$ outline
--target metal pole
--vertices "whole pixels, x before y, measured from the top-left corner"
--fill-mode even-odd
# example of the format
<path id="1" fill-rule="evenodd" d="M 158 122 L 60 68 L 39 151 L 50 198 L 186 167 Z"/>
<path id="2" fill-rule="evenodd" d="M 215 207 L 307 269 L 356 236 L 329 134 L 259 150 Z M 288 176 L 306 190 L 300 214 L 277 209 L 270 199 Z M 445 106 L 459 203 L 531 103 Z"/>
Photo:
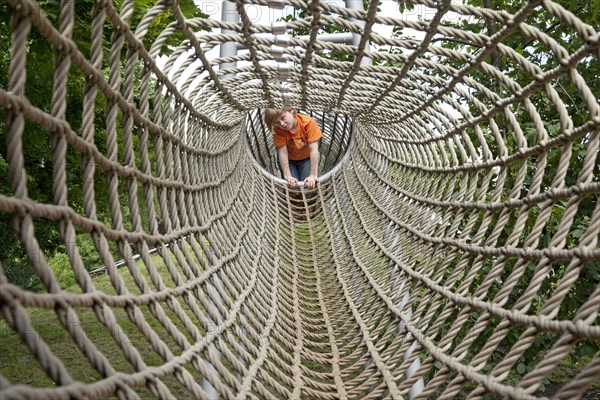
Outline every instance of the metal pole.
<path id="1" fill-rule="evenodd" d="M 345 0 L 346 7 L 350 9 L 364 11 L 363 0 Z M 361 39 L 361 35 L 353 32 L 353 37 L 352 42 L 354 46 L 358 47 Z M 349 18 L 350 22 L 356 23 L 362 28 L 364 29 L 365 21 L 352 18 Z M 361 65 L 371 65 L 373 60 L 367 57 L 363 57 L 361 61 Z M 370 50 L 370 45 L 368 41 L 365 47 L 365 50 Z"/>
<path id="2" fill-rule="evenodd" d="M 237 11 L 236 4 L 230 1 L 224 0 L 222 6 L 222 21 L 230 23 L 237 23 L 239 19 L 239 15 Z M 238 48 L 236 42 L 226 42 L 220 45 L 220 58 L 236 56 Z M 219 69 L 235 68 L 238 64 L 235 62 L 231 62 L 229 63 L 224 63 L 219 65 Z M 238 33 L 235 31 L 224 29 L 220 33 L 225 34 L 237 35 Z M 229 77 L 229 75 L 225 77 Z"/>

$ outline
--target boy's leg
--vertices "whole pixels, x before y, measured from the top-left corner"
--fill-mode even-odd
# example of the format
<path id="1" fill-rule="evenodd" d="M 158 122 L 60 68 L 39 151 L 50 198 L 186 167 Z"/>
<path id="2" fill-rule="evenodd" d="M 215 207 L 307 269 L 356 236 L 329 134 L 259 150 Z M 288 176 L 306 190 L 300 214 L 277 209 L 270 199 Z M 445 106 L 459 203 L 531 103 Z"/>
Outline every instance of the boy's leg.
<path id="1" fill-rule="evenodd" d="M 298 171 L 294 160 L 288 160 L 288 165 L 290 170 L 290 174 L 295 178 L 298 180 Z M 284 172 L 280 162 L 279 156 L 277 154 L 277 161 L 282 179 L 285 179 Z"/>
<path id="2" fill-rule="evenodd" d="M 307 158 L 307 159 L 300 161 L 297 162 L 298 178 L 296 178 L 300 181 L 304 181 L 309 175 L 310 177 L 310 158 Z"/>
<path id="3" fill-rule="evenodd" d="M 300 181 L 299 176 L 299 172 L 296 163 L 297 162 L 293 160 L 289 160 L 289 164 L 290 174 L 295 178 Z"/>

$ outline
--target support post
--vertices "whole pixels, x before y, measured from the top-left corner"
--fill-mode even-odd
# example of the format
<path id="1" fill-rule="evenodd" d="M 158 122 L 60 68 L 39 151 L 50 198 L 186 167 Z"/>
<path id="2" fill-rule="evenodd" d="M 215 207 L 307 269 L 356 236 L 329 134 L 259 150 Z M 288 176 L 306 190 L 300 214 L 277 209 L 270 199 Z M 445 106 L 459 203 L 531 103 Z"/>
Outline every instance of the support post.
<path id="1" fill-rule="evenodd" d="M 350 9 L 364 11 L 363 0 L 345 0 L 346 7 Z M 361 34 L 353 33 L 353 37 L 352 42 L 354 46 L 358 47 L 361 39 Z M 367 57 L 363 57 L 361 61 L 361 65 L 372 65 L 372 59 Z M 365 21 L 352 18 L 350 18 L 349 21 L 358 24 L 364 29 Z M 365 47 L 365 50 L 370 50 L 370 45 L 368 41 Z"/>
<path id="2" fill-rule="evenodd" d="M 222 6 L 222 22 L 235 23 L 239 21 L 239 15 L 237 11 L 236 4 L 230 1 L 224 0 Z M 220 58 L 229 57 L 237 55 L 238 46 L 236 42 L 226 42 L 220 45 Z M 235 68 L 237 64 L 236 62 L 231 62 L 229 63 L 224 63 L 219 65 L 219 69 Z M 221 34 L 230 34 L 234 35 L 239 33 L 231 30 L 222 29 Z M 232 75 L 228 75 L 225 77 L 229 77 Z"/>

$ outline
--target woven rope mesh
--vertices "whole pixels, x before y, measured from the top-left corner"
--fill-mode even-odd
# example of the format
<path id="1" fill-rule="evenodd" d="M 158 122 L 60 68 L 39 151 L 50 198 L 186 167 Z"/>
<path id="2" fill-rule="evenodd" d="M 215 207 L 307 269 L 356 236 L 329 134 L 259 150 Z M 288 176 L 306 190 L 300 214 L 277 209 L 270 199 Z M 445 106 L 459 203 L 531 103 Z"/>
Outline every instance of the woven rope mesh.
<path id="1" fill-rule="evenodd" d="M 313 117 L 319 126 L 323 136 L 319 143 L 320 151 L 319 176 L 325 176 L 330 175 L 337 166 L 338 170 L 345 155 L 349 154 L 353 136 L 353 121 L 348 115 L 338 114 L 305 112 L 301 111 L 302 114 Z M 247 141 L 246 145 L 250 153 L 250 157 L 256 161 L 258 167 L 271 175 L 280 176 L 276 151 L 273 142 L 273 135 L 265 126 L 263 114 L 258 109 L 249 113 L 245 126 Z"/>
<path id="2" fill-rule="evenodd" d="M 599 72 L 600 40 L 597 27 L 585 25 L 573 11 L 550 1 L 532 1 L 511 9 L 477 7 L 445 1 L 416 1 L 430 12 L 428 19 L 412 20 L 378 11 L 377 2 L 367 2 L 364 11 L 322 2 L 286 1 L 299 12 L 282 26 L 291 35 L 287 48 L 277 48 L 281 26 L 253 22 L 249 6 L 268 10 L 266 0 L 232 2 L 239 22 L 185 16 L 186 1 L 135 2 L 95 0 L 92 9 L 82 9 L 91 2 L 6 0 L 2 25 L 11 38 L 1 71 L 9 78 L 0 90 L 8 190 L 0 195 L 0 213 L 42 289 L 35 292 L 13 283 L 3 267 L 0 279 L 2 343 L 0 389 L 1 399 L 136 398 L 374 399 L 379 398 L 578 398 L 598 392 L 600 323 L 599 172 L 600 108 L 589 70 Z M 277 169 L 268 136 L 256 111 L 267 107 L 293 107 L 341 128 L 320 144 L 322 175 L 331 172 L 314 190 L 288 189 L 270 174 Z M 26 88 L 38 71 L 31 70 L 32 36 L 53 50 L 54 64 L 50 107 L 35 103 Z M 43 187 L 33 185 L 28 173 L 37 160 L 29 150 L 28 131 L 33 128 L 43 132 L 53 178 Z M 45 249 L 48 228 L 59 238 L 74 285 L 64 287 Z M 583 345 L 593 352 L 572 365 L 572 376 L 557 376 L 556 370 Z M 246 49 L 232 56 L 208 57 L 206 53 L 226 42 Z M 354 35 L 354 43 L 321 40 L 326 27 Z M 543 19 L 569 33 L 569 41 L 535 27 Z M 380 35 L 376 25 L 419 32 L 412 37 Z M 90 46 L 82 49 L 74 38 L 83 20 Z M 84 257 L 91 252 L 103 268 L 91 275 Z M 73 101 L 72 82 L 82 80 L 81 102 Z M 14 378 L 13 364 L 30 371 L 27 378 Z M 530 44 L 545 49 L 543 60 L 526 50 Z M 148 34 L 160 22 L 167 27 L 157 35 Z M 454 27 L 444 22 L 449 15 L 460 16 Z M 523 41 L 521 49 L 508 44 Z"/>

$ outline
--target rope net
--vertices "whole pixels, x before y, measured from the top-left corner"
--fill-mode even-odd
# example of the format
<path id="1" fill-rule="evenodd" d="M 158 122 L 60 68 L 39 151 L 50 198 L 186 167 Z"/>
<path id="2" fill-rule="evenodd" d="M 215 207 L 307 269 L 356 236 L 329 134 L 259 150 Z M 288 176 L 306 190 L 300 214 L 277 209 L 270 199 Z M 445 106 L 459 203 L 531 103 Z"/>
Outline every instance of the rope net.
<path id="1" fill-rule="evenodd" d="M 408 10 L 417 5 L 431 12 L 426 20 L 390 16 L 369 1 L 364 11 L 322 2 L 285 1 L 299 10 L 287 23 L 254 23 L 248 7 L 282 7 L 279 1 L 249 0 L 230 4 L 240 17 L 236 23 L 185 15 L 189 2 L 175 0 L 137 3 L 132 0 L 83 2 L 63 0 L 54 15 L 47 11 L 55 2 L 8 0 L 1 6 L 10 19 L 2 22 L 11 40 L 2 70 L 8 82 L 0 89 L 8 191 L 0 195 L 0 210 L 43 290 L 34 292 L 12 283 L 3 267 L 0 279 L 2 343 L 0 391 L 1 399 L 138 398 L 374 399 L 379 398 L 577 398 L 597 392 L 600 373 L 599 182 L 600 105 L 588 79 L 600 60 L 599 28 L 584 24 L 576 14 L 551 1 L 533 1 L 505 10 L 426 0 L 400 4 Z M 313 191 L 287 188 L 268 172 L 277 171 L 267 132 L 256 109 L 290 106 L 320 116 L 321 127 L 341 127 L 320 145 L 322 173 L 332 172 Z M 54 50 L 51 106 L 36 104 L 26 88 L 38 71 L 31 70 L 32 36 Z M 27 172 L 37 160 L 28 150 L 28 129 L 43 130 L 53 179 L 45 188 L 33 187 Z M 75 285 L 66 287 L 51 264 L 40 229 L 49 227 L 60 238 Z M 594 350 L 560 378 L 554 372 L 582 346 Z M 207 52 L 227 43 L 246 49 L 233 56 L 209 57 Z M 89 273 L 83 251 L 91 251 L 103 266 L 99 277 Z M 351 43 L 331 42 L 320 34 L 326 30 L 354 35 Z M 83 18 L 90 45 L 82 49 L 74 38 Z M 32 379 L 15 378 L 11 366 L 22 362 Z M 73 104 L 72 82 L 82 80 L 81 103 Z M 394 36 L 378 34 L 377 26 L 395 27 Z M 166 20 L 165 28 L 155 35 L 151 28 Z M 69 121 L 73 106 L 80 118 Z M 555 38 L 557 27 L 568 34 Z M 43 189 L 52 200 L 40 200 Z M 552 393 L 541 388 L 552 381 Z M 537 28 L 545 20 L 552 29 Z M 81 237 L 94 245 L 83 248 Z"/>

